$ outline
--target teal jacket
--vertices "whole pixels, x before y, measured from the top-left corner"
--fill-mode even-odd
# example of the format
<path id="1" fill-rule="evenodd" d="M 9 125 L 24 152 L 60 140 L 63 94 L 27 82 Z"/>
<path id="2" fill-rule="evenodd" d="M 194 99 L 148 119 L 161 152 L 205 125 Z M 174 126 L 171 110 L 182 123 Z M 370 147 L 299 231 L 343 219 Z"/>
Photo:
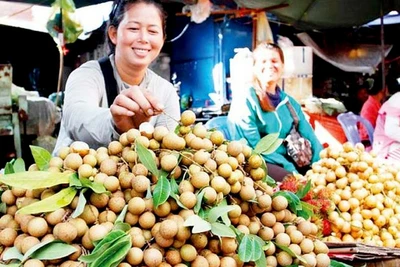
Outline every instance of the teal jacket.
<path id="1" fill-rule="evenodd" d="M 305 117 L 300 105 L 294 98 L 281 91 L 281 100 L 275 111 L 269 112 L 264 112 L 261 107 L 254 88 L 250 87 L 240 92 L 233 98 L 228 116 L 228 127 L 233 140 L 245 139 L 252 148 L 256 146 L 260 139 L 266 135 L 272 133 L 279 133 L 279 137 L 283 139 L 287 137 L 293 125 L 293 119 L 289 110 L 285 102 L 290 101 L 299 118 L 299 131 L 302 136 L 308 139 L 311 143 L 313 155 L 312 162 L 319 161 L 319 154 L 322 149 L 322 145 L 317 138 L 311 126 Z M 279 165 L 288 171 L 293 172 L 297 172 L 295 165 L 287 158 L 286 147 L 282 144 L 274 153 L 263 156 L 268 163 Z"/>

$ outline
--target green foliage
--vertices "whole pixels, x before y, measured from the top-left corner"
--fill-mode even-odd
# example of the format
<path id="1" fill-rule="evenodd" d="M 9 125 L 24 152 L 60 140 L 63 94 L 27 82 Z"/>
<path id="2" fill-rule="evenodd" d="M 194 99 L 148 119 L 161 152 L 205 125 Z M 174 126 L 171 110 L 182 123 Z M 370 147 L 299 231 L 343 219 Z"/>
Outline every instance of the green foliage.
<path id="1" fill-rule="evenodd" d="M 299 259 L 300 261 L 305 262 L 307 261 L 299 255 L 295 254 L 291 249 L 285 246 L 280 245 L 275 242 L 274 244 L 280 249 L 288 253 L 291 257 L 295 257 Z"/>
<path id="2" fill-rule="evenodd" d="M 48 169 L 50 160 L 51 160 L 51 154 L 45 149 L 41 147 L 31 145 L 30 147 L 32 155 L 34 159 L 35 163 L 39 170 L 43 171 Z"/>
<path id="3" fill-rule="evenodd" d="M 306 184 L 306 185 L 300 187 L 298 191 L 297 190 L 296 194 L 299 198 L 300 199 L 304 198 L 310 190 L 311 188 L 311 180 L 307 180 L 309 181 Z"/>
<path id="4" fill-rule="evenodd" d="M 124 259 L 132 245 L 130 236 L 127 232 L 120 229 L 114 229 L 104 237 L 100 242 L 96 244 L 91 254 L 85 255 L 79 257 L 79 261 L 87 263 L 89 267 L 114 266 L 118 266 L 119 263 Z"/>
<path id="5" fill-rule="evenodd" d="M 281 145 L 283 140 L 279 138 L 279 133 L 272 133 L 263 137 L 257 144 L 254 150 L 254 153 L 259 154 L 267 155 L 272 153 Z"/>
<path id="6" fill-rule="evenodd" d="M 72 187 L 68 187 L 63 189 L 57 193 L 53 195 L 38 202 L 35 202 L 18 210 L 17 213 L 24 214 L 36 214 L 44 212 L 51 212 L 58 209 L 66 206 L 70 204 L 74 198 L 78 190 Z"/>
<path id="7" fill-rule="evenodd" d="M 67 256 L 75 252 L 76 252 L 76 248 L 70 245 L 58 240 L 52 240 L 50 241 L 42 242 L 36 245 L 31 248 L 23 255 L 20 253 L 16 247 L 12 247 L 5 252 L 2 258 L 5 262 L 6 261 L 14 259 L 20 262 L 18 266 L 20 266 L 22 263 L 31 258 L 33 259 L 46 260 L 59 259 Z"/>
<path id="8" fill-rule="evenodd" d="M 69 184 L 71 173 L 54 173 L 43 171 L 30 171 L 28 172 L 23 172 L 7 174 L 0 176 L 0 182 L 1 182 L 9 186 L 26 189 L 35 189 L 46 188 L 62 184 Z"/>
<path id="9" fill-rule="evenodd" d="M 304 218 L 305 219 L 307 219 L 311 217 L 313 213 L 312 209 L 311 209 L 302 201 L 300 199 L 297 194 L 294 193 L 289 191 L 276 191 L 278 192 L 274 193 L 273 197 L 279 196 L 280 195 L 285 197 L 288 201 L 288 205 L 290 210 L 295 214 Z"/>
<path id="10" fill-rule="evenodd" d="M 136 141 L 135 143 L 136 151 L 140 160 L 143 164 L 151 173 L 157 177 L 159 177 L 159 172 L 157 168 L 157 166 L 153 158 L 153 156 L 151 152 L 139 142 Z"/>
<path id="11" fill-rule="evenodd" d="M 81 215 L 84 210 L 84 208 L 87 202 L 84 194 L 87 190 L 87 188 L 84 188 L 84 189 L 80 191 L 78 200 L 78 204 L 76 208 L 72 214 L 71 215 L 72 218 L 75 218 Z"/>
<path id="12" fill-rule="evenodd" d="M 171 191 L 171 186 L 169 181 L 167 178 L 168 173 L 162 171 L 153 192 L 153 203 L 154 207 L 157 207 L 162 204 L 166 202 L 170 195 Z"/>

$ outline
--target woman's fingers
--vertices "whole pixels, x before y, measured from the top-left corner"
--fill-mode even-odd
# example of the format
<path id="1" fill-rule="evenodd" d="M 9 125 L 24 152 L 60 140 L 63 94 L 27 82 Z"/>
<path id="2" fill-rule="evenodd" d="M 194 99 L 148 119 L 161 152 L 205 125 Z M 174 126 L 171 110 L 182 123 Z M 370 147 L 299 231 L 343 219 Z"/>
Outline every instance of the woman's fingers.
<path id="1" fill-rule="evenodd" d="M 159 114 L 160 113 L 164 110 L 164 106 L 159 102 L 157 98 L 152 95 L 149 91 L 145 91 L 144 94 L 145 97 L 152 107 L 155 113 Z"/>
<path id="2" fill-rule="evenodd" d="M 149 117 L 158 114 L 162 112 L 164 108 L 163 106 L 150 92 L 146 91 L 143 92 L 138 86 L 134 86 L 126 90 L 123 90 L 120 95 L 121 97 L 117 99 L 115 103 L 119 105 L 123 106 L 127 109 L 132 111 L 135 113 L 141 112 L 142 113 Z"/>
<path id="3" fill-rule="evenodd" d="M 115 104 L 115 101 L 114 104 L 111 105 L 110 108 L 111 113 L 115 116 L 133 116 L 136 114 L 133 111 L 126 108 L 122 106 Z"/>

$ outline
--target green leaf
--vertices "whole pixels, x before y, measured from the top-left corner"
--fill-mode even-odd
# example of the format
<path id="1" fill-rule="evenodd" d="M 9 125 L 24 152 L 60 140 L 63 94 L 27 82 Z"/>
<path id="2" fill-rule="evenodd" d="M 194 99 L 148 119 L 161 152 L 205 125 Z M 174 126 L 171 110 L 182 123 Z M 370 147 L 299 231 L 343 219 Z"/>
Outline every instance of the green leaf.
<path id="1" fill-rule="evenodd" d="M 91 254 L 85 255 L 80 256 L 78 260 L 86 263 L 90 263 L 97 259 L 100 255 L 104 253 L 105 250 L 109 247 L 115 242 L 127 235 L 125 231 L 118 229 L 117 230 L 113 230 L 106 235 L 100 242 L 96 244 L 94 249 L 93 250 Z"/>
<path id="2" fill-rule="evenodd" d="M 235 232 L 228 226 L 224 224 L 217 222 L 213 222 L 215 223 L 211 223 L 211 232 L 215 235 L 219 236 L 220 237 L 230 237 L 235 238 L 236 236 Z"/>
<path id="3" fill-rule="evenodd" d="M 290 191 L 276 191 L 278 192 L 274 193 L 273 198 L 279 195 L 283 196 L 288 200 L 289 208 L 293 213 L 297 214 L 297 211 L 302 209 L 302 207 L 300 201 L 300 200 L 296 194 Z"/>
<path id="4" fill-rule="evenodd" d="M 124 222 L 125 217 L 128 209 L 128 205 L 126 204 L 118 216 L 115 222 L 115 223 L 120 222 Z"/>
<path id="5" fill-rule="evenodd" d="M 70 177 L 69 186 L 82 187 L 82 184 L 79 178 L 77 173 L 73 173 Z"/>
<path id="6" fill-rule="evenodd" d="M 222 222 L 226 225 L 229 226 L 231 225 L 230 217 L 229 219 L 228 213 L 225 213 L 221 215 Z M 226 206 L 227 206 L 227 202 L 225 197 L 218 205 L 219 207 Z"/>
<path id="7" fill-rule="evenodd" d="M 279 133 L 272 133 L 263 137 L 257 144 L 254 150 L 254 153 L 267 155 L 272 153 L 281 145 L 282 141 L 282 139 L 279 139 Z"/>
<path id="8" fill-rule="evenodd" d="M 307 180 L 309 181 L 297 191 L 296 194 L 298 197 L 300 199 L 304 198 L 310 190 L 311 188 L 311 180 Z"/>
<path id="9" fill-rule="evenodd" d="M 185 221 L 183 225 L 187 227 L 193 227 L 192 229 L 192 233 L 200 233 L 209 231 L 212 228 L 210 223 L 206 221 L 197 215 L 190 215 Z"/>
<path id="10" fill-rule="evenodd" d="M 352 267 L 352 266 L 335 260 L 333 260 L 331 258 L 330 267 Z"/>
<path id="11" fill-rule="evenodd" d="M 301 217 L 302 217 L 307 220 L 308 219 L 313 216 L 314 212 L 313 206 L 307 202 L 301 201 L 300 203 L 302 207 L 302 209 L 297 212 L 297 215 Z"/>
<path id="12" fill-rule="evenodd" d="M 152 198 L 151 185 L 150 183 L 149 186 L 148 186 L 146 194 L 145 199 L 149 199 Z"/>
<path id="13" fill-rule="evenodd" d="M 25 163 L 23 159 L 21 158 L 17 158 L 13 164 L 13 168 L 15 173 L 22 172 L 26 171 Z"/>
<path id="14" fill-rule="evenodd" d="M 14 172 L 14 168 L 12 164 L 13 163 L 7 162 L 5 168 L 4 173 L 5 175 L 9 174 L 13 174 L 15 171 Z"/>
<path id="15" fill-rule="evenodd" d="M 255 263 L 256 267 L 263 267 L 267 266 L 267 262 L 264 252 L 259 259 L 255 261 Z"/>
<path id="16" fill-rule="evenodd" d="M 174 178 L 171 178 L 170 181 L 171 189 L 171 193 L 178 194 L 179 190 L 179 186 Z"/>
<path id="17" fill-rule="evenodd" d="M 171 188 L 170 185 L 169 181 L 166 177 L 165 172 L 161 172 L 161 175 L 158 180 L 153 192 L 153 206 L 156 207 L 166 202 L 170 195 Z"/>
<path id="18" fill-rule="evenodd" d="M 2 259 L 2 260 L 6 261 L 14 259 L 19 259 L 17 260 L 22 261 L 23 257 L 23 253 L 22 255 L 21 253 L 15 246 L 10 248 L 3 254 Z"/>
<path id="19" fill-rule="evenodd" d="M 238 250 L 239 257 L 243 262 L 256 261 L 261 257 L 264 252 L 262 249 L 262 247 L 258 241 L 254 237 L 254 235 L 244 235 L 244 236 L 240 242 Z"/>
<path id="20" fill-rule="evenodd" d="M 189 209 L 185 206 L 183 204 L 179 199 L 179 196 L 177 194 L 173 194 L 173 192 L 170 196 L 176 201 L 177 205 L 183 209 L 187 210 Z"/>
<path id="21" fill-rule="evenodd" d="M 7 206 L 6 203 L 2 202 L 0 204 L 0 213 L 5 214 L 6 214 L 7 210 Z"/>
<path id="22" fill-rule="evenodd" d="M 21 267 L 21 264 L 19 263 L 11 263 L 7 264 L 0 264 L 0 267 Z"/>
<path id="23" fill-rule="evenodd" d="M 267 183 L 269 186 L 273 187 L 277 186 L 277 185 L 276 181 L 271 177 L 272 176 L 266 175 L 265 179 L 263 181 Z"/>
<path id="24" fill-rule="evenodd" d="M 52 242 L 38 249 L 31 254 L 30 258 L 32 258 L 42 260 L 48 260 L 59 259 L 67 256 L 77 251 L 77 249 L 71 245 L 57 241 L 52 241 Z"/>
<path id="25" fill-rule="evenodd" d="M 205 220 L 206 219 L 207 219 L 209 212 L 210 209 L 200 209 L 199 214 L 198 212 L 198 216 Z"/>
<path id="26" fill-rule="evenodd" d="M 219 217 L 220 217 L 235 209 L 235 207 L 231 205 L 227 205 L 229 206 L 218 206 L 211 209 L 208 216 L 208 221 L 211 223 L 213 223 L 217 221 Z"/>
<path id="27" fill-rule="evenodd" d="M 87 202 L 85 197 L 84 194 L 87 190 L 87 188 L 85 188 L 81 190 L 79 194 L 79 197 L 77 206 L 73 213 L 71 215 L 72 218 L 76 218 L 81 215 L 84 210 L 86 203 Z"/>
<path id="28" fill-rule="evenodd" d="M 35 202 L 18 210 L 17 213 L 26 214 L 35 214 L 45 212 L 51 212 L 60 208 L 68 205 L 71 203 L 77 192 L 78 191 L 74 188 L 70 187 L 63 189 L 57 193 L 53 195 L 38 202 Z"/>
<path id="29" fill-rule="evenodd" d="M 25 189 L 35 189 L 46 188 L 61 184 L 69 184 L 69 179 L 71 175 L 70 173 L 54 173 L 43 171 L 30 171 L 28 172 L 22 172 L 9 174 L 0 176 L 0 182 L 10 186 Z"/>
<path id="30" fill-rule="evenodd" d="M 196 195 L 197 200 L 196 204 L 194 208 L 195 209 L 193 209 L 196 214 L 200 211 L 202 203 L 202 202 L 205 192 L 206 191 L 202 190 Z"/>
<path id="31" fill-rule="evenodd" d="M 120 222 L 122 221 L 117 221 L 114 225 L 113 230 L 121 230 L 125 232 L 128 232 L 131 228 L 131 227 L 128 223 Z"/>
<path id="32" fill-rule="evenodd" d="M 120 259 L 121 261 L 125 257 L 131 246 L 131 237 L 128 235 L 126 235 L 121 237 L 118 241 L 112 242 L 110 246 L 95 260 L 91 263 L 90 267 L 100 267 L 111 266 L 112 264 Z"/>
<path id="33" fill-rule="evenodd" d="M 98 194 L 106 193 L 107 191 L 103 184 L 101 184 L 97 182 L 93 182 L 86 178 L 81 178 L 80 180 L 82 184 L 83 187 L 89 188 L 94 192 Z"/>
<path id="34" fill-rule="evenodd" d="M 159 172 L 157 168 L 156 164 L 154 160 L 151 152 L 139 142 L 135 142 L 136 146 L 136 151 L 140 160 L 147 169 L 154 175 L 158 177 L 159 176 Z"/>
<path id="35" fill-rule="evenodd" d="M 35 146 L 30 145 L 31 152 L 37 167 L 38 167 L 39 170 L 44 171 L 42 170 L 47 170 L 49 166 L 49 162 L 50 162 L 52 156 L 51 156 L 50 152 L 45 149 L 41 147 Z"/>
<path id="36" fill-rule="evenodd" d="M 305 262 L 307 261 L 299 255 L 296 254 L 288 247 L 280 245 L 275 242 L 274 243 L 276 246 L 277 247 L 286 252 L 292 257 L 295 257 L 299 259 L 300 261 Z"/>

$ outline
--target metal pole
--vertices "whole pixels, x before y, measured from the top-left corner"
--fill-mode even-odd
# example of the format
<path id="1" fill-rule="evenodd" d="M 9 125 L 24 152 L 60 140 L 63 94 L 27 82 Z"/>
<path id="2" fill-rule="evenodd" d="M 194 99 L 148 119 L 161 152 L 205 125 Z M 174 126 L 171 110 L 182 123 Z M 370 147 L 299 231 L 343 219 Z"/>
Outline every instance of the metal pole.
<path id="1" fill-rule="evenodd" d="M 385 77 L 386 77 L 385 72 L 386 72 L 385 67 L 385 50 L 384 31 L 384 22 L 383 5 L 383 1 L 381 1 L 380 23 L 381 25 L 380 31 L 381 47 L 381 55 L 382 59 L 381 63 L 382 67 L 382 88 L 383 90 L 386 86 L 386 84 Z"/>

